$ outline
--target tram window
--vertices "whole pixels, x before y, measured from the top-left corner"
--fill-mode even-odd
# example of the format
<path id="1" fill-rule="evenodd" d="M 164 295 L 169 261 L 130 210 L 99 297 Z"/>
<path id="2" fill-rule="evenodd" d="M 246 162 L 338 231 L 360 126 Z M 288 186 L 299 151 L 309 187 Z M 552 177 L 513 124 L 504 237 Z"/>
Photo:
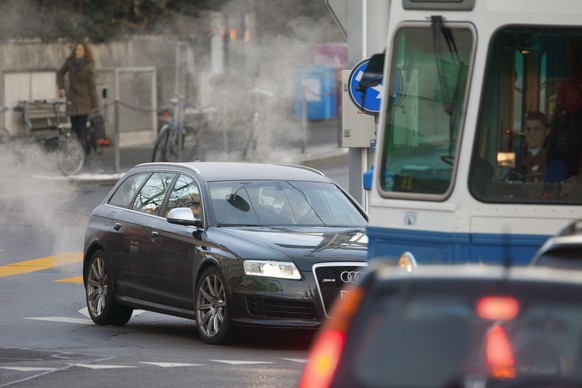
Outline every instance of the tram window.
<path id="1" fill-rule="evenodd" d="M 582 203 L 582 29 L 513 26 L 499 31 L 492 37 L 489 49 L 480 111 L 469 178 L 469 188 L 474 197 L 485 202 L 548 203 Z M 536 131 L 540 133 L 540 146 L 532 146 L 536 141 L 531 134 Z M 533 147 L 534 157 L 528 153 Z"/>
<path id="2" fill-rule="evenodd" d="M 434 33 L 430 25 L 401 28 L 395 38 L 392 56 L 387 119 L 383 137 L 380 182 L 379 186 L 383 195 L 389 197 L 410 197 L 420 196 L 428 199 L 441 200 L 450 192 L 458 145 L 460 120 L 462 114 L 468 71 L 473 55 L 475 40 L 474 31 L 465 25 L 447 25 L 448 33 Z"/>

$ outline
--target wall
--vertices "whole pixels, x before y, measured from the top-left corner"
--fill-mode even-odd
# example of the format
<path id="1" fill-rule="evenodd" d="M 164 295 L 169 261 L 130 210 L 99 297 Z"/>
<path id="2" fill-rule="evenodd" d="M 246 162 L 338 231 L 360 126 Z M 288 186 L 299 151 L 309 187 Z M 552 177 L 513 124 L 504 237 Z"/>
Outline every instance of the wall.
<path id="1" fill-rule="evenodd" d="M 133 37 L 128 39 L 92 45 L 97 70 L 121 67 L 155 67 L 156 74 L 157 106 L 165 106 L 176 91 L 187 98 L 195 98 L 197 92 L 195 87 L 194 76 L 196 69 L 194 52 L 191 45 L 186 42 L 168 37 Z M 36 40 L 21 40 L 0 43 L 0 74 L 22 72 L 56 71 L 61 67 L 65 59 L 71 52 L 73 45 L 71 41 L 43 42 Z M 0 79 L 0 105 L 7 105 L 5 94 L 4 75 Z M 40 92 L 44 96 L 57 96 L 57 88 L 56 84 L 42 86 L 52 89 Z M 132 104 L 131 100 L 125 103 Z"/>

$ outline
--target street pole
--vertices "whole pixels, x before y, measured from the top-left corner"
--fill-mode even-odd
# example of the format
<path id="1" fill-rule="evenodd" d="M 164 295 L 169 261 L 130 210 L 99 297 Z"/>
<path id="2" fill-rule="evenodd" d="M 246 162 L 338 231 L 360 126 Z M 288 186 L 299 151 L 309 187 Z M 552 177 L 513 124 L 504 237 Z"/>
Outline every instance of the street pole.
<path id="1" fill-rule="evenodd" d="M 116 96 L 114 106 L 114 142 L 115 150 L 114 154 L 115 164 L 115 172 L 119 174 L 120 168 L 120 150 L 119 146 L 120 136 L 120 121 L 119 102 L 119 98 Z"/>
<path id="2" fill-rule="evenodd" d="M 302 84 L 301 103 L 301 108 L 302 116 L 301 118 L 302 134 L 301 153 L 306 153 L 306 146 L 308 130 L 307 108 L 306 95 L 307 91 L 306 90 L 306 86 Z"/>

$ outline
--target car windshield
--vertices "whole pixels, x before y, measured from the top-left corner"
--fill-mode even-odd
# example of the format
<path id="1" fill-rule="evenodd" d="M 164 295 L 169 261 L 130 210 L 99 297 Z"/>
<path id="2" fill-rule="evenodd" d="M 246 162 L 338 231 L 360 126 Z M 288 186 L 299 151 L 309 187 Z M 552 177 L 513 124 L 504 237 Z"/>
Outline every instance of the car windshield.
<path id="1" fill-rule="evenodd" d="M 319 226 L 364 227 L 367 223 L 365 216 L 356 207 L 348 197 L 338 187 L 331 183 L 294 181 L 221 181 L 209 183 L 209 187 L 215 221 L 220 226 L 244 225 L 255 226 Z"/>
<path id="2" fill-rule="evenodd" d="M 577 299 L 577 291 L 566 288 L 556 292 L 540 286 L 536 289 L 522 287 L 500 295 L 498 290 L 491 296 L 492 288 L 476 290 L 472 287 L 463 287 L 463 293 L 458 288 L 445 284 L 436 286 L 411 287 L 406 289 L 383 289 L 380 295 L 368 299 L 366 316 L 358 319 L 354 331 L 362 334 L 351 337 L 348 351 L 352 356 L 349 363 L 361 386 L 375 386 L 380 382 L 390 382 L 390 387 L 433 387 L 456 386 L 471 376 L 480 376 L 488 382 L 542 375 L 581 379 L 582 372 L 582 306 Z M 510 317 L 491 317 L 491 310 L 497 306 L 497 314 L 509 300 L 517 315 Z"/>

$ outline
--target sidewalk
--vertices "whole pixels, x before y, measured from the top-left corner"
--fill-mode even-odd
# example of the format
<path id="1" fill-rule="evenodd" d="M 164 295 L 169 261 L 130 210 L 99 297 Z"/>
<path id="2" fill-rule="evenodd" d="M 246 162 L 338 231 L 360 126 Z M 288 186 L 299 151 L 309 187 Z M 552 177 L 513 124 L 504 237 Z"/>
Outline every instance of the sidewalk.
<path id="1" fill-rule="evenodd" d="M 309 122 L 307 140 L 305 144 L 305 149 L 299 144 L 281 149 L 274 149 L 266 155 L 263 154 L 260 160 L 248 160 L 248 162 L 256 162 L 294 164 L 304 165 L 317 168 L 327 163 L 332 163 L 336 164 L 347 163 L 348 149 L 339 147 L 339 126 L 338 119 L 333 119 Z M 90 154 L 82 171 L 78 175 L 67 177 L 74 183 L 104 185 L 113 185 L 125 173 L 137 164 L 151 162 L 154 142 L 119 148 L 119 163 L 116 163 L 115 146 L 105 147 L 101 155 Z M 237 154 L 226 154 L 214 153 L 212 160 L 236 161 Z"/>

